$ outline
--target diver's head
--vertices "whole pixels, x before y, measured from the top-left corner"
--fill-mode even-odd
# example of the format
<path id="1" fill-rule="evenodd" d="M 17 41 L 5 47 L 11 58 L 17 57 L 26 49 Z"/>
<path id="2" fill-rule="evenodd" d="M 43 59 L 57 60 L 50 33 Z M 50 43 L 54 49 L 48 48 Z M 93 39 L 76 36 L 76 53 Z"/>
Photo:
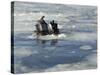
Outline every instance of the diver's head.
<path id="1" fill-rule="evenodd" d="M 54 20 L 51 21 L 54 23 Z"/>
<path id="2" fill-rule="evenodd" d="M 41 19 L 45 18 L 45 16 L 42 16 Z"/>

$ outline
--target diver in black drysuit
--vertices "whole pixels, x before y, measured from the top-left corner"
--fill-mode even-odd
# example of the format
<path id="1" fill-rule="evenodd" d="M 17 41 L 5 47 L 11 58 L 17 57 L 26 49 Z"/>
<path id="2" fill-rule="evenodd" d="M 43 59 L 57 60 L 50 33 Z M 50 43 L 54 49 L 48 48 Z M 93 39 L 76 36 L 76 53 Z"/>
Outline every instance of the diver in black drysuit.
<path id="1" fill-rule="evenodd" d="M 42 29 L 41 33 L 43 34 L 41 35 L 45 35 L 49 34 L 48 25 L 45 21 L 45 19 L 44 21 L 45 16 L 42 16 L 40 20 L 38 21 L 41 25 Z"/>
<path id="2" fill-rule="evenodd" d="M 50 23 L 52 27 L 53 33 L 55 34 L 59 34 L 58 24 L 53 21 L 55 20 L 51 21 Z"/>

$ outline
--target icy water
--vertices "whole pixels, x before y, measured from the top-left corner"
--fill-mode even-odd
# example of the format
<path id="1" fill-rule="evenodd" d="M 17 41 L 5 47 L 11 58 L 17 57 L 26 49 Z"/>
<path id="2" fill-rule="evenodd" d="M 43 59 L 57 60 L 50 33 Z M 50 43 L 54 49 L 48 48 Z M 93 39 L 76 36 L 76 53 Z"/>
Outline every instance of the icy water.
<path id="1" fill-rule="evenodd" d="M 95 69 L 97 66 L 97 7 L 93 6 L 85 6 L 71 5 L 51 4 L 32 3 L 22 2 L 15 2 L 14 17 L 14 67 L 15 73 L 19 73 L 38 72 L 42 72 L 59 71 L 76 70 L 91 69 Z M 57 35 L 59 36 L 52 35 L 42 36 L 38 36 L 34 33 L 35 27 L 36 26 L 34 26 L 39 18 L 44 15 L 45 17 L 45 19 L 48 24 L 53 19 L 59 24 L 58 28 L 59 27 L 61 34 Z"/>

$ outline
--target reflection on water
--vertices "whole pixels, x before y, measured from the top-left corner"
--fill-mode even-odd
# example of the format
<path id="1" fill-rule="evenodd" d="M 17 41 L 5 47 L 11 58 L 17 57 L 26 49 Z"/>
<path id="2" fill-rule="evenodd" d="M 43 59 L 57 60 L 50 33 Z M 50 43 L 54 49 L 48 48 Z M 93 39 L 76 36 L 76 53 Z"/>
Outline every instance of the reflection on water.
<path id="1" fill-rule="evenodd" d="M 52 45 L 55 46 L 58 41 L 58 39 L 52 39 L 54 40 L 49 40 L 51 47 Z M 47 40 L 40 40 L 38 39 L 36 40 L 38 44 L 43 44 L 44 45 L 49 41 Z"/>
<path id="2" fill-rule="evenodd" d="M 51 45 L 56 45 L 56 44 L 58 41 L 59 40 L 55 39 L 51 41 Z"/>

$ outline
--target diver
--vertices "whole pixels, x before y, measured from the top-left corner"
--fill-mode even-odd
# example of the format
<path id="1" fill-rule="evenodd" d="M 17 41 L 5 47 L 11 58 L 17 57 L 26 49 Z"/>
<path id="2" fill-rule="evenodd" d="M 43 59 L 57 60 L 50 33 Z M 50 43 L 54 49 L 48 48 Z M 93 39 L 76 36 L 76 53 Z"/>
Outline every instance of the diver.
<path id="1" fill-rule="evenodd" d="M 43 16 L 39 19 L 41 20 L 38 20 L 38 21 L 41 26 L 41 30 L 42 28 L 41 33 L 42 35 L 46 35 L 49 34 L 48 25 L 45 21 L 45 19 L 44 21 L 45 16 Z"/>
<path id="2" fill-rule="evenodd" d="M 55 34 L 59 34 L 58 24 L 57 23 L 56 24 L 54 20 L 50 22 L 50 23 L 52 27 L 53 33 Z"/>

